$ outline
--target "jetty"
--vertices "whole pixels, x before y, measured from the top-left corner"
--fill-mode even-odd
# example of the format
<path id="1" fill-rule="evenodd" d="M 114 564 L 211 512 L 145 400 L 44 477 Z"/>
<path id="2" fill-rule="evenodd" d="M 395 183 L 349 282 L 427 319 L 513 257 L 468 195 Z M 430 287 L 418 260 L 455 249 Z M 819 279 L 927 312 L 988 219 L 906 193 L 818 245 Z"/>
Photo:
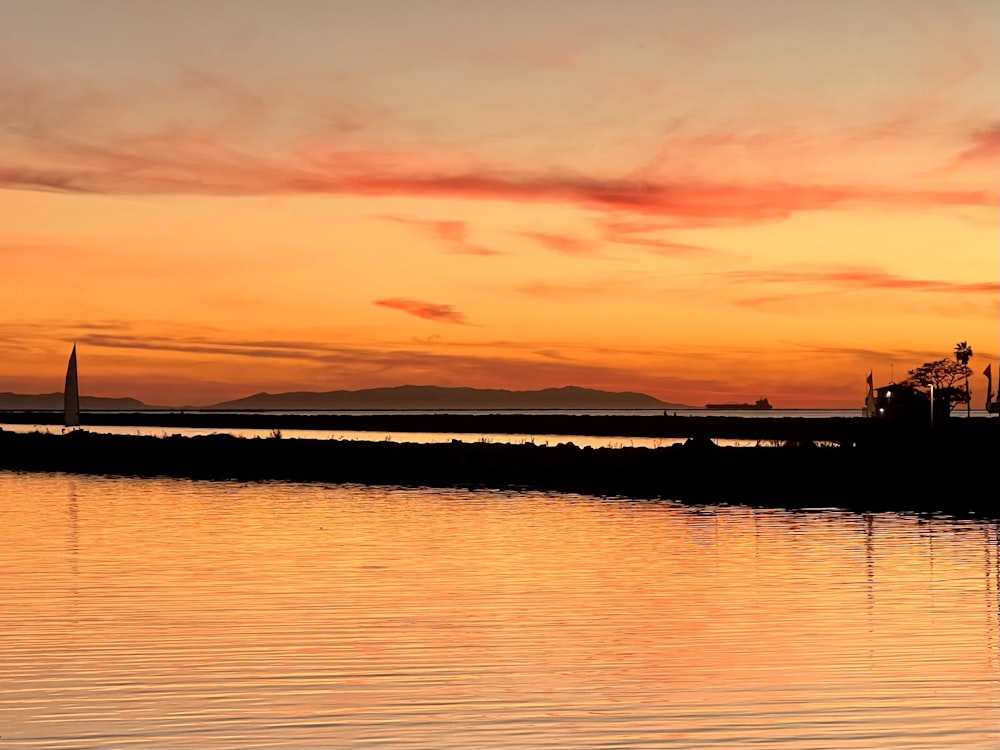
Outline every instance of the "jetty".
<path id="1" fill-rule="evenodd" d="M 685 443 L 663 448 L 582 448 L 568 441 L 554 445 L 473 442 L 417 443 L 323 439 L 242 438 L 224 434 L 201 436 L 149 436 L 93 433 L 82 430 L 60 433 L 0 431 L 0 470 L 47 471 L 141 477 L 164 476 L 208 480 L 289 481 L 553 491 L 709 503 L 735 503 L 787 507 L 837 507 L 864 510 L 895 510 L 1000 518 L 1000 502 L 995 491 L 966 491 L 954 476 L 992 463 L 1000 443 L 1000 420 L 982 420 L 976 429 L 863 441 L 859 444 L 819 447 L 813 442 L 790 441 L 779 447 L 720 447 L 708 439 L 692 438 Z"/>

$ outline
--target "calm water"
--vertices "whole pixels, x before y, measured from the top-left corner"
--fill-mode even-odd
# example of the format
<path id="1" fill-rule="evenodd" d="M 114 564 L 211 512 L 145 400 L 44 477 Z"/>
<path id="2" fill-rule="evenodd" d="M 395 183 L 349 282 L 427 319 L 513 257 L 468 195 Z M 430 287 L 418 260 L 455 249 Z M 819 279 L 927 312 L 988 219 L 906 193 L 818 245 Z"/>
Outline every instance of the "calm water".
<path id="1" fill-rule="evenodd" d="M 580 447 L 589 446 L 596 448 L 644 447 L 655 448 L 685 443 L 686 438 L 658 438 L 615 436 L 588 436 L 539 434 L 420 432 L 384 432 L 366 431 L 281 429 L 283 438 L 405 442 L 414 443 L 449 443 L 456 440 L 467 443 L 486 442 L 491 443 L 551 445 L 567 442 L 571 442 Z M 195 436 L 224 433 L 244 438 L 266 438 L 272 435 L 273 429 L 239 428 L 202 428 L 135 426 L 108 426 L 84 426 L 88 432 L 107 434 L 142 435 L 160 437 L 171 435 Z M 60 434 L 64 428 L 54 425 L 5 425 L 1 429 L 11 432 L 38 432 Z M 724 446 L 769 446 L 780 445 L 782 441 L 769 441 L 726 439 L 716 439 L 714 443 Z"/>
<path id="2" fill-rule="evenodd" d="M 324 439 L 432 443 L 446 443 L 455 440 L 466 442 L 512 443 L 517 444 L 529 442 L 541 445 L 554 445 L 570 441 L 581 447 L 638 447 L 657 448 L 685 442 L 685 438 L 657 438 L 622 436 L 591 436 L 535 434 L 429 432 L 407 432 L 281 429 L 284 438 Z M 162 436 L 175 434 L 190 436 L 224 433 L 247 438 L 265 438 L 271 435 L 272 429 L 240 428 L 210 428 L 140 426 L 88 425 L 83 429 L 98 433 Z M 856 417 L 861 415 L 861 409 L 844 410 L 711 411 L 702 409 L 678 410 L 669 413 L 687 416 L 731 416 L 751 418 L 794 417 Z M 480 412 L 468 411 L 463 414 L 495 414 L 500 413 L 533 414 L 615 415 L 648 416 L 653 419 L 662 414 L 662 410 L 545 410 L 508 412 L 493 410 Z M 62 432 L 61 425 L 9 424 L 0 421 L 0 429 L 13 432 Z M 403 413 L 412 415 L 450 413 L 454 412 L 418 411 L 394 412 L 384 411 L 323 412 L 315 411 L 283 412 L 292 415 L 327 414 L 350 414 L 354 415 Z M 716 443 L 723 446 L 775 446 L 781 442 L 735 439 L 716 439 Z M 983 410 L 973 410 L 973 416 L 985 417 L 990 416 Z M 955 417 L 962 418 L 966 413 L 955 411 Z M 273 414 L 277 412 L 255 412 Z"/>
<path id="3" fill-rule="evenodd" d="M 990 748 L 1000 744 L 1000 662 L 998 658 L 998 532 L 995 524 L 828 511 L 801 513 L 741 508 L 696 509 L 670 504 L 557 495 L 93 478 L 0 472 L 0 748 L 720 748 Z"/>

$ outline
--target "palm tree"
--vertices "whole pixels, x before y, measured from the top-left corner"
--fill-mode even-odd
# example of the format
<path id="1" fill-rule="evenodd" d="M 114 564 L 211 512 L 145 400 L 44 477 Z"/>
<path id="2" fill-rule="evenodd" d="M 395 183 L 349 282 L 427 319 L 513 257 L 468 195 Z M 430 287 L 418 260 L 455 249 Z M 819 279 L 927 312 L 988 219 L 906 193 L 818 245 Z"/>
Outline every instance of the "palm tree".
<path id="1" fill-rule="evenodd" d="M 971 396 L 969 388 L 969 372 L 968 363 L 974 353 L 970 346 L 964 340 L 955 346 L 954 354 L 956 361 L 962 365 L 964 369 L 967 410 L 967 416 L 971 416 Z"/>

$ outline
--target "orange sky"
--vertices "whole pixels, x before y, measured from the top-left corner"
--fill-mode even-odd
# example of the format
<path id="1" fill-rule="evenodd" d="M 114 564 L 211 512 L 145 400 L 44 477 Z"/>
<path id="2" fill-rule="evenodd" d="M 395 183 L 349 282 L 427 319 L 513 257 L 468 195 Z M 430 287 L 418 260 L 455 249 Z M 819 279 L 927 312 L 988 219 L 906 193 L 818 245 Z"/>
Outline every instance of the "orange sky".
<path id="1" fill-rule="evenodd" d="M 5 282 L 0 301 L 0 391 L 57 392 L 72 341 L 78 341 L 83 394 L 138 397 L 150 403 L 202 404 L 262 391 L 351 389 L 408 383 L 529 389 L 569 384 L 646 393 L 684 404 L 767 395 L 778 406 L 860 407 L 869 369 L 878 381 L 949 353 L 960 339 L 973 345 L 976 393 L 986 389 L 979 372 L 998 356 L 1000 333 L 1000 12 L 994 2 L 857 2 L 819 5 L 770 0 L 754 3 L 567 2 L 486 4 L 413 2 L 242 2 L 142 4 L 94 1 L 10 3 L 0 33 L 0 248 Z"/>

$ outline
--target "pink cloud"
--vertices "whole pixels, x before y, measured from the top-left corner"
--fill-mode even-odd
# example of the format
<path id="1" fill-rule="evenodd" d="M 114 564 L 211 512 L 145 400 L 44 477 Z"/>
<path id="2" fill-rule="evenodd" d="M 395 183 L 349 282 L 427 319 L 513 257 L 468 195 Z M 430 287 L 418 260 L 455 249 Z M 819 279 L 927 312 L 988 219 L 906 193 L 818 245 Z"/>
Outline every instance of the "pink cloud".
<path id="1" fill-rule="evenodd" d="M 648 236 L 651 234 L 663 231 L 666 227 L 660 222 L 638 219 L 627 220 L 604 217 L 596 221 L 606 240 L 611 243 L 637 246 L 645 248 L 653 254 L 670 257 L 676 256 L 713 254 L 719 252 L 712 248 L 673 241 L 668 239 Z"/>
<path id="2" fill-rule="evenodd" d="M 813 271 L 786 271 L 776 270 L 754 271 L 735 271 L 722 274 L 724 278 L 737 282 L 745 282 L 779 284 L 813 284 L 847 288 L 886 290 L 908 290 L 931 293 L 967 293 L 997 295 L 1000 291 L 1000 282 L 958 282 L 952 281 L 908 278 L 876 269 L 862 268 L 845 268 Z M 777 298 L 763 297 L 757 300 L 762 303 L 772 301 Z"/>
<path id="3" fill-rule="evenodd" d="M 564 203 L 599 211 L 613 210 L 660 218 L 665 228 L 728 226 L 783 220 L 798 212 L 854 207 L 873 207 L 908 209 L 955 205 L 992 206 L 998 201 L 994 190 L 898 189 L 863 186 L 793 184 L 778 182 L 752 184 L 660 183 L 580 177 L 501 177 L 484 174 L 459 174 L 455 175 L 346 177 L 338 183 L 320 182 L 295 183 L 294 187 L 305 192 L 337 189 L 362 195 L 381 195 L 404 194 L 479 199 Z"/>
<path id="4" fill-rule="evenodd" d="M 355 132 L 383 113 L 347 102 L 336 105 L 334 112 L 317 113 L 301 102 L 297 108 L 286 93 L 274 92 L 282 112 L 291 113 L 300 133 L 288 137 L 287 124 L 279 127 L 263 95 L 204 72 L 185 72 L 178 83 L 151 88 L 153 93 L 201 114 L 183 125 L 143 120 L 128 95 L 113 96 L 98 90 L 24 81 L 13 75 L 5 76 L 0 91 L 0 116 L 6 128 L 0 135 L 0 188 L 102 194 L 179 194 L 229 196 L 303 194 L 448 198 L 562 204 L 602 213 L 610 212 L 657 219 L 664 230 L 694 227 L 732 226 L 781 221 L 797 213 L 853 208 L 916 210 L 949 206 L 994 207 L 1000 199 L 995 184 L 980 189 L 817 183 L 808 181 L 736 180 L 707 176 L 705 170 L 684 170 L 699 177 L 678 177 L 676 170 L 645 169 L 624 178 L 574 174 L 553 168 L 512 169 L 506 164 L 488 164 L 463 151 L 420 142 L 419 147 L 380 148 L 360 141 Z M 461 221 L 425 224 L 456 252 L 487 254 L 494 252 L 469 241 L 469 227 Z M 668 239 L 624 233 L 612 241 L 648 247 L 665 255 L 692 249 Z M 706 157 L 741 140 L 732 134 L 703 134 L 695 157 Z M 536 236 L 556 252 L 587 255 L 587 242 Z M 996 147 L 985 134 L 971 145 L 962 159 L 992 154 Z M 748 149 L 774 140 L 763 133 L 744 143 Z M 697 141 L 676 136 L 681 144 Z"/>
<path id="5" fill-rule="evenodd" d="M 386 220 L 414 226 L 426 230 L 435 236 L 449 247 L 450 252 L 456 254 L 486 256 L 503 255 L 501 251 L 495 250 L 473 242 L 469 240 L 470 231 L 468 222 L 453 220 L 426 220 L 387 215 L 379 217 Z"/>
<path id="6" fill-rule="evenodd" d="M 519 235 L 536 241 L 546 248 L 565 255 L 580 257 L 593 257 L 597 256 L 595 244 L 591 241 L 573 236 L 552 233 L 532 231 L 519 232 Z"/>
<path id="7" fill-rule="evenodd" d="M 607 280 L 582 284 L 554 283 L 542 281 L 532 282 L 518 287 L 517 291 L 530 296 L 557 301 L 570 301 L 593 297 L 607 296 L 624 293 L 634 294 L 636 290 L 636 284 L 620 280 Z"/>
<path id="8" fill-rule="evenodd" d="M 422 301 L 403 298 L 392 298 L 388 299 L 373 301 L 375 305 L 397 310 L 428 320 L 463 325 L 469 325 L 464 314 L 455 310 L 451 305 L 441 305 Z"/>
<path id="9" fill-rule="evenodd" d="M 996 168 L 1000 159 L 1000 122 L 996 122 L 987 127 L 974 132 L 969 137 L 967 147 L 957 155 L 955 160 L 956 164 L 985 163 Z"/>

